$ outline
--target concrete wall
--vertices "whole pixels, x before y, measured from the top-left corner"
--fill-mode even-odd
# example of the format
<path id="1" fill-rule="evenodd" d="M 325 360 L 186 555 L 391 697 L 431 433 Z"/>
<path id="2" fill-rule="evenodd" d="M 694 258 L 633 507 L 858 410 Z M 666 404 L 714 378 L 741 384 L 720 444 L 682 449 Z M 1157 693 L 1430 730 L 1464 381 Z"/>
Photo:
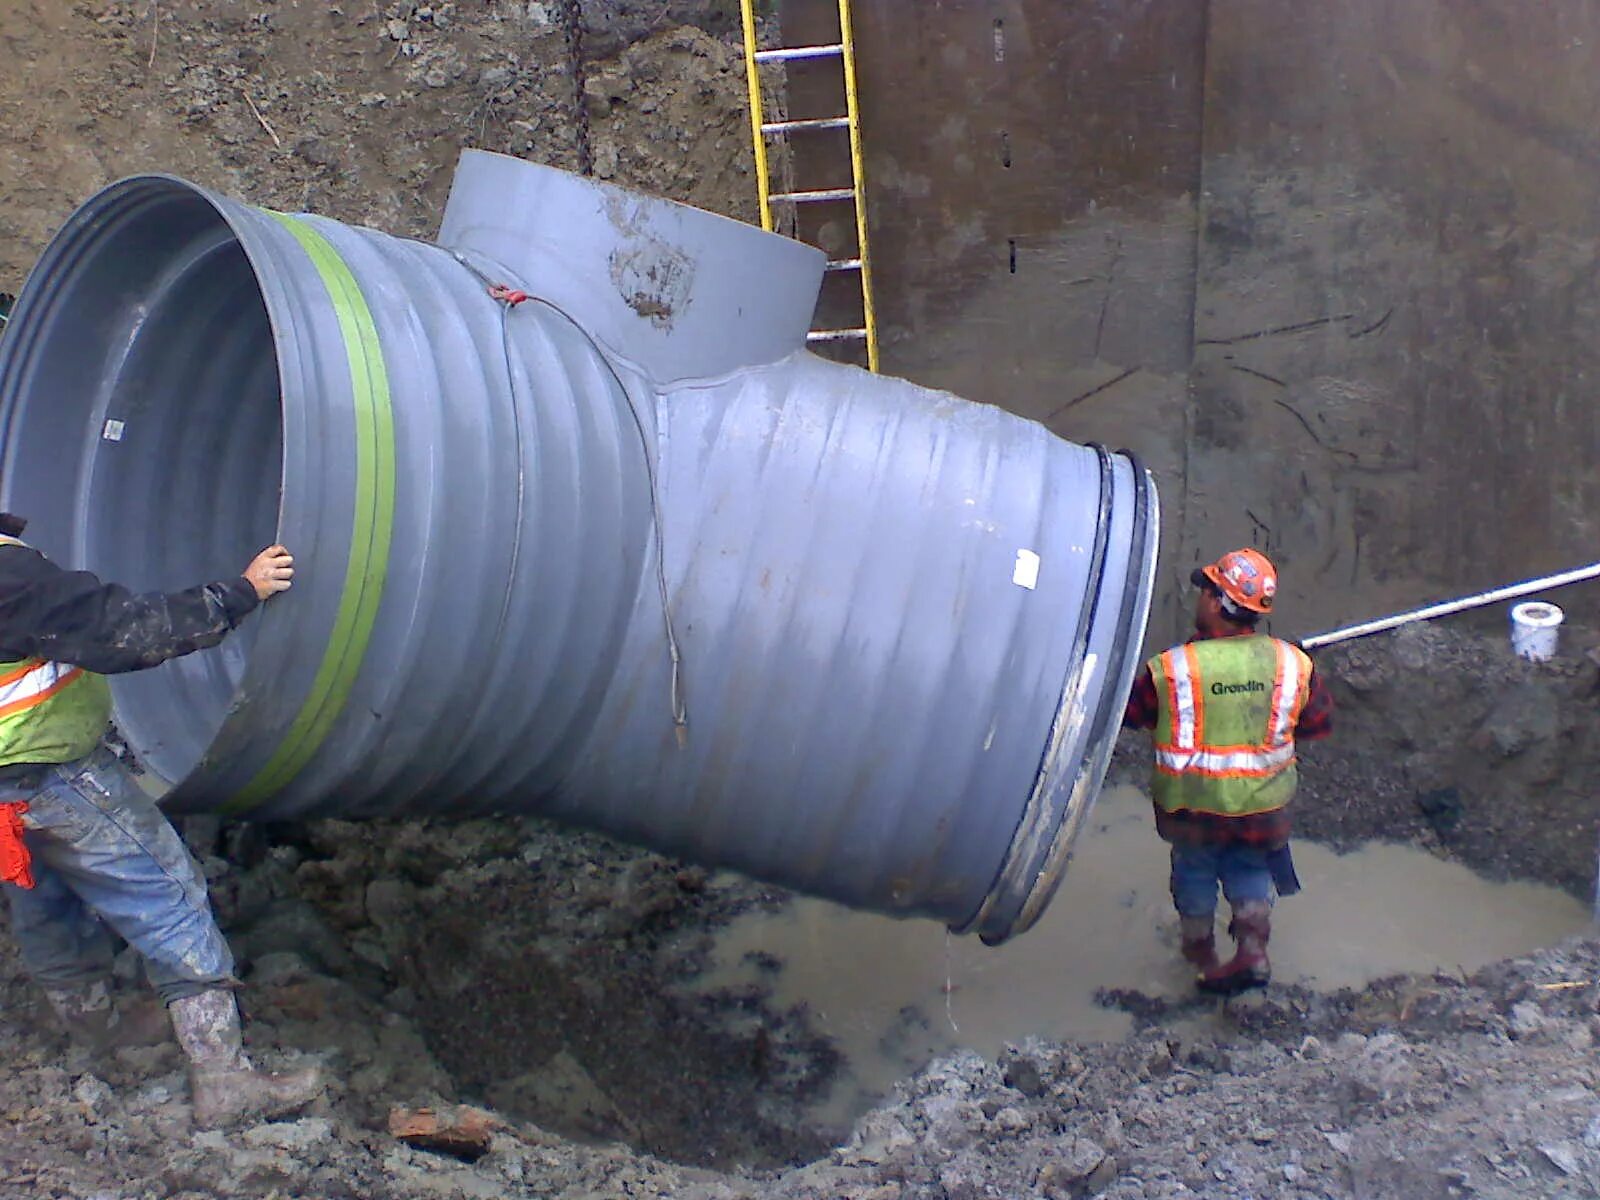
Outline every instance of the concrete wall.
<path id="1" fill-rule="evenodd" d="M 1286 577 L 1280 632 L 1295 633 L 1592 559 L 1597 540 L 1596 318 L 1600 310 L 1600 0 L 1531 4 L 1516 0 L 1330 0 L 1313 6 L 1272 0 L 939 0 L 855 0 L 874 245 L 886 369 L 1035 417 L 1066 437 L 1135 448 L 1157 472 L 1168 509 L 1158 638 L 1177 631 L 1189 567 L 1232 545 L 1252 541 L 1277 557 Z M 838 22 L 833 0 L 785 0 L 786 42 L 833 37 Z M 818 64 L 791 75 L 791 106 L 801 116 L 838 104 L 829 70 Z M 842 170 L 838 147 L 799 147 L 795 166 L 804 184 Z M 800 232 L 819 241 L 848 239 L 836 216 L 816 211 Z"/>

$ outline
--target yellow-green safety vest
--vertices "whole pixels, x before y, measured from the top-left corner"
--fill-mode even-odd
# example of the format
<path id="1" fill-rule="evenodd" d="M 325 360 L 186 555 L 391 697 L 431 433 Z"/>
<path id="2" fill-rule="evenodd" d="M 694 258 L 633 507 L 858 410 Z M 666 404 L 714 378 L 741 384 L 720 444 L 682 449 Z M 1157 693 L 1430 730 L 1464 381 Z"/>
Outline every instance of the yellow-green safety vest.
<path id="1" fill-rule="evenodd" d="M 29 763 L 65 763 L 81 758 L 95 749 L 105 732 L 111 711 L 110 687 L 104 677 L 78 667 L 37 658 L 0 662 L 0 766 Z M 18 539 L 0 536 L 0 545 L 26 545 Z"/>
<path id="2" fill-rule="evenodd" d="M 1285 642 L 1262 635 L 1209 639 L 1175 647 L 1149 661 L 1159 701 L 1152 796 L 1165 811 L 1192 810 L 1239 817 L 1283 808 L 1293 798 L 1297 783 L 1294 731 L 1309 694 L 1311 661 L 1304 652 Z"/>

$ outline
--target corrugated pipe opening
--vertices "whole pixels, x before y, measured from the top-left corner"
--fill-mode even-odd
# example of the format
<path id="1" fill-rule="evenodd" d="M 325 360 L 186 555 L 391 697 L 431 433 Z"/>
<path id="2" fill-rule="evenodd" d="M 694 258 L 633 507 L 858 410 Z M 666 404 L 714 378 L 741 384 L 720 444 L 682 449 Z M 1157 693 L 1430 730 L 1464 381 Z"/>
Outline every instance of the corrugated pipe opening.
<path id="1" fill-rule="evenodd" d="M 56 239 L 41 267 L 52 286 L 24 293 L 30 306 L 7 333 L 5 391 L 47 397 L 49 401 L 7 406 L 3 438 L 7 496 L 30 521 L 29 538 L 72 563 L 92 564 L 102 576 L 143 591 L 237 575 L 253 552 L 275 538 L 282 459 L 279 376 L 272 332 L 255 274 L 233 231 L 210 203 L 187 186 L 156 184 L 132 188 L 94 223 L 74 222 Z M 117 681 L 120 718 L 153 769 L 170 780 L 188 776 L 217 735 L 242 683 L 260 623 L 249 622 L 215 652 L 188 656 L 157 671 L 128 675 Z"/>

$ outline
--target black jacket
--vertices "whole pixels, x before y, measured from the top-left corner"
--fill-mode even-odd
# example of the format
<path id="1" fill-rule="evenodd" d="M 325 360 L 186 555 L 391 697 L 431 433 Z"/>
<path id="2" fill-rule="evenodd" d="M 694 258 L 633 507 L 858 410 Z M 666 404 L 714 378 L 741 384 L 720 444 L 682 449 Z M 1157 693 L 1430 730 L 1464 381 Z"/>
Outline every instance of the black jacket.
<path id="1" fill-rule="evenodd" d="M 92 573 L 65 571 L 31 548 L 0 543 L 0 663 L 35 657 L 78 666 L 95 673 L 112 674 L 153 667 L 171 658 L 214 646 L 260 603 L 253 586 L 242 576 L 169 594 L 153 593 L 136 595 L 120 585 L 104 583 Z"/>

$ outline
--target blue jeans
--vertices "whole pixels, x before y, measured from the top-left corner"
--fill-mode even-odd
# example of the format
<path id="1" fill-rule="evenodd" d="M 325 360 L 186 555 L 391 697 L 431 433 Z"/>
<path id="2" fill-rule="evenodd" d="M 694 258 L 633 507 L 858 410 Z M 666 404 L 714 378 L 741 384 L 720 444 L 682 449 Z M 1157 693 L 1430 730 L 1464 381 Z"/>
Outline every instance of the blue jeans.
<path id="1" fill-rule="evenodd" d="M 1257 901 L 1272 902 L 1273 884 L 1268 862 L 1268 851 L 1262 848 L 1237 845 L 1192 845 L 1173 843 L 1171 847 L 1171 893 L 1179 916 L 1208 917 L 1214 914 L 1217 904 L 1217 889 L 1219 882 L 1230 905 L 1236 907 L 1242 902 Z"/>
<path id="2" fill-rule="evenodd" d="M 117 757 L 103 747 L 83 759 L 47 769 L 42 779 L 25 792 L 0 784 L 0 800 L 24 800 L 30 806 L 22 818 L 36 882 L 32 890 L 6 884 L 14 936 L 25 968 L 39 985 L 57 991 L 81 987 L 108 976 L 115 948 L 112 930 L 143 956 L 150 980 L 166 1004 L 233 981 L 233 957 L 210 909 L 204 876 L 174 828 Z"/>

